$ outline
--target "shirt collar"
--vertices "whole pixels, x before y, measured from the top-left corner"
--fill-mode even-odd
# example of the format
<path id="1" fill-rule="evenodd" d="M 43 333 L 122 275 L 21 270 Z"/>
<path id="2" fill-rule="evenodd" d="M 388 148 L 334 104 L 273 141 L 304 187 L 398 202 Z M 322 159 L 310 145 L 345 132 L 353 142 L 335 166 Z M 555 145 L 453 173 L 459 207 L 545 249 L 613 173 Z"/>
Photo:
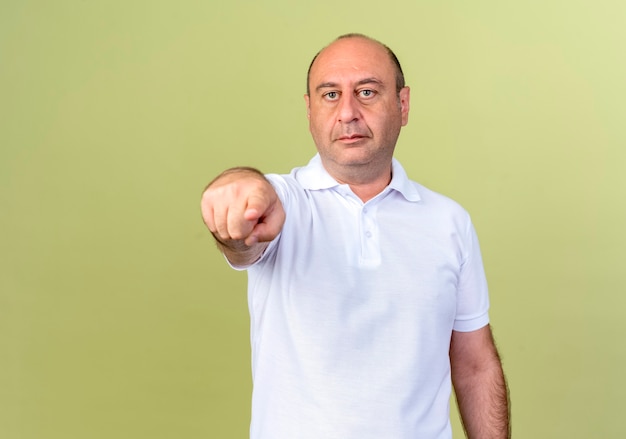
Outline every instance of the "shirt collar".
<path id="1" fill-rule="evenodd" d="M 404 169 L 398 160 L 394 158 L 392 160 L 392 179 L 387 188 L 393 189 L 401 193 L 406 200 L 412 202 L 417 202 L 421 200 L 417 187 L 408 177 Z"/>
<path id="2" fill-rule="evenodd" d="M 341 186 L 324 168 L 319 154 L 316 154 L 309 162 L 306 166 L 294 169 L 293 175 L 304 189 L 313 190 L 321 190 Z M 421 199 L 418 191 L 416 187 L 409 179 L 405 171 L 397 159 L 392 158 L 392 179 L 386 190 L 394 190 L 400 193 L 407 201 L 416 202 Z"/>

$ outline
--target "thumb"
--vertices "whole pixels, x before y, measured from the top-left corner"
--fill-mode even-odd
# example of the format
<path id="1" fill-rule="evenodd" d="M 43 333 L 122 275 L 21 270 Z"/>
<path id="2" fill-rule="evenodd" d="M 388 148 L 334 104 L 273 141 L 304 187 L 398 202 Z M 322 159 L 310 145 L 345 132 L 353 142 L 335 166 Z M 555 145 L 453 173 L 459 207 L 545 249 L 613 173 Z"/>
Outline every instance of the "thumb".
<path id="1" fill-rule="evenodd" d="M 246 208 L 244 212 L 244 219 L 248 221 L 252 221 L 259 220 L 263 217 L 267 215 L 266 211 L 268 211 L 271 207 L 271 203 L 267 196 L 263 194 L 252 193 L 248 198 Z"/>
<path id="2" fill-rule="evenodd" d="M 281 231 L 285 221 L 285 213 L 281 203 L 277 198 L 275 202 L 259 219 L 257 223 L 254 227 L 248 239 L 246 239 L 246 244 L 249 245 L 259 242 L 268 242 L 273 240 L 278 236 Z"/>

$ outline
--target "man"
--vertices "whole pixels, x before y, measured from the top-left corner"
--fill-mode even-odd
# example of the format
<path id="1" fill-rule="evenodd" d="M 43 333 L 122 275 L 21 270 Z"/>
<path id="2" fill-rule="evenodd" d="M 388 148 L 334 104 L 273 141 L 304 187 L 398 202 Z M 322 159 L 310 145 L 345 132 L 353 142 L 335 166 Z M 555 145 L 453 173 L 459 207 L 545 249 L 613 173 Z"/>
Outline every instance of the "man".
<path id="1" fill-rule="evenodd" d="M 401 129 L 408 121 L 410 89 L 405 86 L 400 63 L 388 47 L 363 35 L 351 34 L 340 37 L 317 54 L 310 66 L 305 98 L 310 129 L 318 153 L 307 166 L 295 169 L 290 175 L 266 175 L 248 167 L 226 170 L 208 186 L 200 202 L 204 220 L 231 266 L 248 271 L 254 389 L 251 428 L 252 439 L 325 439 L 450 438 L 449 399 L 453 383 L 464 427 L 470 439 L 509 438 L 507 388 L 489 325 L 487 288 L 477 239 L 468 214 L 454 202 L 411 181 L 392 155 Z"/>

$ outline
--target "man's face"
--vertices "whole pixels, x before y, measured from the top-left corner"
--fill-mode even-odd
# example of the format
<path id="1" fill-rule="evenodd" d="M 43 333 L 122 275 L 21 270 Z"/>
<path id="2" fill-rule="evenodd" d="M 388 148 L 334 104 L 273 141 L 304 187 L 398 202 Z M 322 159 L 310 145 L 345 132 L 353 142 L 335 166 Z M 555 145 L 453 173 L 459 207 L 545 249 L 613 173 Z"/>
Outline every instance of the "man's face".
<path id="1" fill-rule="evenodd" d="M 408 122 L 409 98 L 409 87 L 403 88 L 398 95 L 396 91 L 395 68 L 385 48 L 375 42 L 359 37 L 338 40 L 323 50 L 313 64 L 310 74 L 310 95 L 305 95 L 310 131 L 326 169 L 336 178 L 347 173 L 351 175 L 364 174 L 389 165 L 400 130 Z"/>

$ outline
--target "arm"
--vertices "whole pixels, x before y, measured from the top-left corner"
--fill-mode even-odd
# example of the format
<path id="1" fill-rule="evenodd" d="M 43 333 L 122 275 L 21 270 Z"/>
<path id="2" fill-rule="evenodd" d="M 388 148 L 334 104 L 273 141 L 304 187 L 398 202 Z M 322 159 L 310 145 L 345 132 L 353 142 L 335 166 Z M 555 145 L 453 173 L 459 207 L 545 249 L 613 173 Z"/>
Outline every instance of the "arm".
<path id="1" fill-rule="evenodd" d="M 251 264 L 259 258 L 272 240 L 278 236 L 284 223 L 285 213 L 275 190 L 260 172 L 251 168 L 235 168 L 225 171 L 209 184 L 202 195 L 201 209 L 204 222 L 213 235 L 219 248 L 233 265 L 243 266 Z"/>
<path id="2" fill-rule="evenodd" d="M 509 410 L 508 391 L 501 364 L 489 325 L 478 330 L 470 332 L 453 331 L 451 340 L 450 353 L 452 380 L 455 390 L 458 405 L 463 424 L 467 437 L 471 439 L 505 439 L 510 438 Z"/>

